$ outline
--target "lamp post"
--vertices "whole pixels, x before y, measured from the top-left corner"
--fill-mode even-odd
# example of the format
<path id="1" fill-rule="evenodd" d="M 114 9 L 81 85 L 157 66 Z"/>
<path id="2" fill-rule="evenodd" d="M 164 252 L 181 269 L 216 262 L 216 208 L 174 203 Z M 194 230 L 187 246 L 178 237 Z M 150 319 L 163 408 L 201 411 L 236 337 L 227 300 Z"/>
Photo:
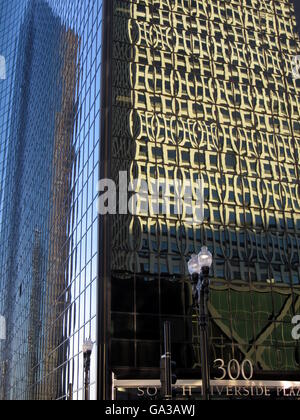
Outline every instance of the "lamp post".
<path id="1" fill-rule="evenodd" d="M 172 372 L 171 349 L 171 327 L 169 322 L 164 322 L 164 342 L 165 352 L 161 359 L 161 395 L 164 400 L 172 400 Z"/>
<path id="2" fill-rule="evenodd" d="M 85 400 L 90 400 L 90 372 L 91 356 L 93 348 L 93 343 L 91 339 L 87 339 L 86 341 L 85 339 L 83 346 L 84 366 L 84 392 Z"/>
<path id="3" fill-rule="evenodd" d="M 202 247 L 201 252 L 197 255 L 193 255 L 188 263 L 188 269 L 192 279 L 194 303 L 198 305 L 200 315 L 199 319 L 200 333 L 200 339 L 202 375 L 202 392 L 204 400 L 210 400 L 210 374 L 208 348 L 209 344 L 208 335 L 208 329 L 209 319 L 208 310 L 209 288 L 209 271 L 213 261 L 212 255 L 209 251 L 207 247 Z"/>
<path id="4" fill-rule="evenodd" d="M 0 400 L 5 400 L 5 377 L 7 373 L 7 369 L 8 361 L 6 360 L 2 362 L 1 363 L 1 386 L 2 390 Z"/>
<path id="5" fill-rule="evenodd" d="M 7 374 L 7 368 L 8 362 L 9 361 L 5 360 L 1 362 L 0 361 L 1 371 L 1 390 L 2 390 L 1 394 L 0 399 L 4 400 L 5 398 L 5 378 Z M 0 315 L 0 343 L 6 340 L 6 319 L 4 316 Z M 1 72 L 1 68 L 0 70 Z"/>

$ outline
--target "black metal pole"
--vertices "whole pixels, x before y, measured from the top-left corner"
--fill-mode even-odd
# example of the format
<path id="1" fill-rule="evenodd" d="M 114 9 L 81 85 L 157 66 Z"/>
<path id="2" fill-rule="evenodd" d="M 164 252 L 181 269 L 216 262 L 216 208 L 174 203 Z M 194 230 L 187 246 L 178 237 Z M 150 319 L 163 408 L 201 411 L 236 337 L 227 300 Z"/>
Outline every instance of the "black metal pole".
<path id="1" fill-rule="evenodd" d="M 2 393 L 1 400 L 5 400 L 5 385 L 6 369 L 7 361 L 3 361 L 1 364 L 1 375 L 2 379 L 1 382 Z"/>
<path id="2" fill-rule="evenodd" d="M 90 399 L 90 366 L 91 354 L 92 353 L 88 352 L 84 354 L 84 369 L 85 373 L 84 386 L 84 391 L 85 401 L 91 400 Z"/>
<path id="3" fill-rule="evenodd" d="M 162 398 L 166 400 L 172 400 L 172 372 L 171 349 L 171 328 L 170 324 L 167 320 L 164 324 L 164 348 L 165 352 L 162 358 L 161 363 L 162 375 L 161 379 L 162 391 Z"/>
<path id="4" fill-rule="evenodd" d="M 204 400 L 210 400 L 210 379 L 209 356 L 209 345 L 208 330 L 209 324 L 208 309 L 209 287 L 209 268 L 205 267 L 202 270 L 202 274 L 199 275 L 198 292 L 198 302 L 200 314 L 199 322 L 200 330 L 200 342 L 202 374 L 202 392 Z"/>

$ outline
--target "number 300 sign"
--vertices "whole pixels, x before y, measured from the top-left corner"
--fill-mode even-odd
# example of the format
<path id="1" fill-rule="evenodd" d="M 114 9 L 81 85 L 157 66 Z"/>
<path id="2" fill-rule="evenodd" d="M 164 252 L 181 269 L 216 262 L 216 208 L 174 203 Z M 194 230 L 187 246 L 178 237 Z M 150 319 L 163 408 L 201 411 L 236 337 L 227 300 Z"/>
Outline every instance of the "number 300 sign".
<path id="1" fill-rule="evenodd" d="M 251 361 L 247 359 L 240 363 L 235 359 L 230 360 L 230 361 L 226 367 L 224 360 L 220 359 L 216 359 L 214 362 L 215 367 L 220 371 L 220 376 L 215 378 L 215 380 L 224 380 L 228 375 L 231 380 L 237 380 L 242 377 L 245 381 L 250 381 L 253 377 L 254 372 L 253 365 Z"/>

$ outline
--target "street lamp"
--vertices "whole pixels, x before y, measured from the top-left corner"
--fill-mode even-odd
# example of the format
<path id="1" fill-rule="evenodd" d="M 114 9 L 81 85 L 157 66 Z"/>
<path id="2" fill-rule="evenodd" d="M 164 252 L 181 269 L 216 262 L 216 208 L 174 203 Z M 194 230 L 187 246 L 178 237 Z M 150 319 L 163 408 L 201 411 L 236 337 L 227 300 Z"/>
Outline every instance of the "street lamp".
<path id="1" fill-rule="evenodd" d="M 202 392 L 204 400 L 210 400 L 210 376 L 209 361 L 208 348 L 209 344 L 208 335 L 208 325 L 209 321 L 208 310 L 209 288 L 209 272 L 212 265 L 213 259 L 212 255 L 206 246 L 204 246 L 198 255 L 193 254 L 188 263 L 188 269 L 192 279 L 193 289 L 194 305 L 197 302 L 200 314 L 199 320 L 200 332 L 200 337 L 202 376 Z"/>
<path id="2" fill-rule="evenodd" d="M 93 348 L 93 343 L 90 339 L 86 339 L 83 344 L 82 351 L 83 349 L 84 363 L 84 373 L 85 377 L 84 382 L 84 388 L 85 400 L 90 400 L 90 372 L 91 356 Z"/>
<path id="3" fill-rule="evenodd" d="M 5 400 L 5 379 L 7 372 L 8 360 L 5 360 L 0 363 L 1 369 L 1 386 L 2 390 L 0 399 L 3 400 Z"/>

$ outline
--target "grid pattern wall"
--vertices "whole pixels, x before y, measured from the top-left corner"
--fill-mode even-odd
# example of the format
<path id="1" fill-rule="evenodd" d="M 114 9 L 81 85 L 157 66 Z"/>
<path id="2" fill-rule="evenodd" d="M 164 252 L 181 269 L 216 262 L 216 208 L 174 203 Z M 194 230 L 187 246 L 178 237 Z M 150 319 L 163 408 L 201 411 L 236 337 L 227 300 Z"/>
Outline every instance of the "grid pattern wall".
<path id="1" fill-rule="evenodd" d="M 0 281 L 1 301 L 0 312 L 7 320 L 7 339 L 1 347 L 1 399 L 83 399 L 83 364 L 82 345 L 85 338 L 96 339 L 97 219 L 97 187 L 99 172 L 100 89 L 102 30 L 102 0 L 87 1 L 37 0 L 9 2 L 1 1 L 0 53 L 7 59 L 6 80 L 0 80 L 1 106 L 1 275 Z M 91 371 L 91 398 L 96 398 L 96 351 L 93 352 Z"/>
<path id="2" fill-rule="evenodd" d="M 136 178 L 150 183 L 156 178 L 194 180 L 201 174 L 205 187 L 205 218 L 202 226 L 190 226 L 183 217 L 159 215 L 149 212 L 147 217 L 141 213 L 134 216 L 116 216 L 113 226 L 113 278 L 112 282 L 113 366 L 121 371 L 129 368 L 158 368 L 161 351 L 161 323 L 166 318 L 173 320 L 173 353 L 179 367 L 191 368 L 199 366 L 198 330 L 191 322 L 191 293 L 186 281 L 188 256 L 200 250 L 201 245 L 206 244 L 214 255 L 210 307 L 211 317 L 211 355 L 225 360 L 250 358 L 257 371 L 299 371 L 299 344 L 291 338 L 291 319 L 300 309 L 300 276 L 299 265 L 300 237 L 299 154 L 300 150 L 299 101 L 299 82 L 292 77 L 292 59 L 300 50 L 293 3 L 291 1 L 231 0 L 114 0 L 113 77 L 113 125 L 112 158 L 116 180 L 119 170 L 127 171 L 129 180 Z M 175 200 L 170 191 L 169 201 Z"/>

